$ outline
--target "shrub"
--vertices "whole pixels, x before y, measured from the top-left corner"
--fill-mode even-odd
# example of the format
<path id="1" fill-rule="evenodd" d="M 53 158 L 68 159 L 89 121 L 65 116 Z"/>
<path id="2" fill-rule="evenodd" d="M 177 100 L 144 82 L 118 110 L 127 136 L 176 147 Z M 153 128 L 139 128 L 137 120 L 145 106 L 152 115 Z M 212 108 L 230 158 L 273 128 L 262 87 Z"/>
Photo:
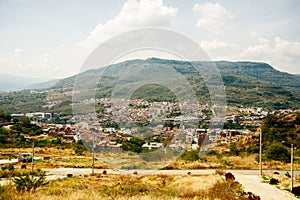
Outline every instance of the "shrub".
<path id="1" fill-rule="evenodd" d="M 269 159 L 281 161 L 288 162 L 290 162 L 290 155 L 286 147 L 279 143 L 273 143 L 269 148 L 266 153 L 267 158 Z"/>
<path id="2" fill-rule="evenodd" d="M 285 175 L 286 176 L 289 178 L 291 178 L 291 176 L 289 172 L 286 172 Z"/>
<path id="3" fill-rule="evenodd" d="M 82 141 L 80 139 L 75 145 L 74 150 L 76 155 L 83 155 L 86 150 L 86 149 Z"/>
<path id="4" fill-rule="evenodd" d="M 188 161 L 196 161 L 200 159 L 199 152 L 199 150 L 190 150 L 192 151 L 188 151 L 184 152 L 181 156 L 181 159 Z"/>
<path id="5" fill-rule="evenodd" d="M 49 183 L 46 180 L 46 173 L 42 171 L 38 171 L 34 173 L 27 173 L 23 175 L 18 175 L 14 177 L 12 179 L 16 186 L 16 190 L 19 192 L 23 192 L 25 191 L 29 192 L 33 192 L 38 188 L 47 184 Z"/>
<path id="6" fill-rule="evenodd" d="M 226 181 L 231 180 L 235 180 L 235 178 L 233 174 L 229 172 L 228 171 L 225 175 L 225 177 Z"/>
<path id="7" fill-rule="evenodd" d="M 279 182 L 277 179 L 273 178 L 271 178 L 269 183 L 272 185 L 277 185 Z"/>
<path id="8" fill-rule="evenodd" d="M 226 160 L 223 160 L 223 163 L 228 166 L 232 166 L 232 162 L 228 160 L 224 159 Z"/>
<path id="9" fill-rule="evenodd" d="M 300 196 L 300 186 L 296 186 L 298 187 L 293 187 L 292 189 L 292 193 L 297 196 Z"/>

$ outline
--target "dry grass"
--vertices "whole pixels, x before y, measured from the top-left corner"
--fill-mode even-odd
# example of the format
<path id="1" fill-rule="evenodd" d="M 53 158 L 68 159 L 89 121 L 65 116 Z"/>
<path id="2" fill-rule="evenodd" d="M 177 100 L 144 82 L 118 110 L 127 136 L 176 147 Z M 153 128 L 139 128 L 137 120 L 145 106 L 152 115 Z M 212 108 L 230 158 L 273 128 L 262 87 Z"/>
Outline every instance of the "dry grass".
<path id="1" fill-rule="evenodd" d="M 290 187 L 290 178 L 285 175 L 281 173 L 282 174 L 267 174 L 267 175 L 269 179 L 274 178 L 278 180 L 279 182 L 278 187 L 282 189 L 288 189 L 289 191 Z M 300 186 L 300 176 L 295 176 L 294 179 L 294 187 L 299 186 Z"/>
<path id="2" fill-rule="evenodd" d="M 258 163 L 255 159 L 256 155 L 250 155 L 242 157 L 240 156 L 230 156 L 210 155 L 206 155 L 202 160 L 191 162 L 180 160 L 176 160 L 167 166 L 171 169 L 258 169 Z M 37 168 L 46 168 L 69 167 L 73 167 L 84 168 L 91 167 L 91 156 L 90 154 L 82 156 L 75 156 L 73 149 L 43 148 L 35 148 L 35 156 L 43 158 L 47 156 L 52 159 L 48 161 L 40 161 L 36 163 Z M 120 156 L 120 159 L 115 159 L 114 160 L 115 156 L 107 156 L 101 160 L 105 162 L 105 159 L 111 159 L 107 161 L 112 166 L 117 167 L 139 168 L 140 164 L 142 168 L 146 166 L 147 162 L 138 160 L 133 158 L 131 160 L 127 157 L 123 159 Z M 262 163 L 264 169 L 284 170 L 289 170 L 291 164 L 278 161 L 266 161 Z M 31 152 L 31 148 L 25 148 L 21 149 L 15 148 L 0 149 L 3 154 L 11 152 L 14 156 L 12 156 L 16 158 L 19 152 Z M 96 161 L 96 168 L 106 168 L 109 166 L 105 165 L 100 159 Z M 300 164 L 298 160 L 294 164 L 294 170 L 300 170 Z M 129 159 L 134 166 L 127 165 Z M 155 166 L 153 167 L 159 168 L 159 166 Z M 6 155 L 5 159 L 9 158 Z M 226 148 L 221 146 L 220 148 Z M 127 162 L 123 161 L 126 160 Z"/>
<path id="3" fill-rule="evenodd" d="M 30 200 L 63 200 L 67 199 L 78 200 L 103 199 L 140 199 L 144 200 L 153 199 L 159 199 L 163 200 L 172 199 L 236 199 L 236 194 L 242 194 L 242 186 L 237 183 L 224 181 L 222 177 L 218 175 L 163 175 L 114 175 L 110 174 L 108 175 L 98 174 L 94 176 L 82 177 L 73 177 L 60 180 L 51 181 L 48 185 L 38 189 L 36 192 L 31 194 L 27 192 L 20 194 L 18 194 L 12 185 L 0 187 L 0 199 L 8 199 L 15 200 L 19 199 Z M 245 199 L 242 195 L 238 199 Z"/>
<path id="4" fill-rule="evenodd" d="M 218 158 L 218 156 L 214 155 L 209 155 L 202 159 L 202 160 L 190 162 L 188 161 L 178 160 L 170 164 L 167 168 L 172 169 L 257 169 L 259 168 L 259 164 L 255 159 L 256 155 L 251 155 L 243 157 L 237 156 L 223 156 Z M 286 163 L 279 161 L 264 161 L 262 165 L 263 165 L 263 169 L 284 170 L 289 170 L 290 168 L 290 163 Z M 295 171 L 300 169 L 300 165 L 299 161 L 294 163 L 294 167 Z"/>

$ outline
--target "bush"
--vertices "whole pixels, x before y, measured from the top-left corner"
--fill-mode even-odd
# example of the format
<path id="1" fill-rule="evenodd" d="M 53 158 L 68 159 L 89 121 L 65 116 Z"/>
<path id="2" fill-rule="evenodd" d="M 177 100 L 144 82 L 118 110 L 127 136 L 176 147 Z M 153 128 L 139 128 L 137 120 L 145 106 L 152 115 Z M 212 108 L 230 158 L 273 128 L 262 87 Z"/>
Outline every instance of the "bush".
<path id="1" fill-rule="evenodd" d="M 292 189 L 292 193 L 297 196 L 300 196 L 300 186 L 296 186 L 298 187 L 293 187 Z"/>
<path id="2" fill-rule="evenodd" d="M 233 182 L 235 179 L 235 177 L 232 173 L 228 172 L 225 174 L 225 177 L 226 181 L 232 180 Z"/>
<path id="3" fill-rule="evenodd" d="M 75 145 L 74 150 L 76 155 L 84 155 L 84 152 L 87 150 L 84 145 L 82 141 L 80 139 Z"/>
<path id="4" fill-rule="evenodd" d="M 42 171 L 38 171 L 34 173 L 27 173 L 23 175 L 18 175 L 14 177 L 12 179 L 16 186 L 16 190 L 20 193 L 21 192 L 27 191 L 28 192 L 33 192 L 38 188 L 47 184 L 49 183 L 46 180 L 46 173 Z"/>
<path id="5" fill-rule="evenodd" d="M 267 158 L 269 159 L 281 161 L 288 162 L 290 162 L 290 155 L 286 147 L 279 143 L 273 143 L 269 148 L 266 153 Z"/>
<path id="6" fill-rule="evenodd" d="M 200 159 L 199 152 L 199 150 L 190 150 L 192 151 L 188 151 L 184 152 L 181 156 L 181 159 L 188 161 L 196 161 Z"/>
<path id="7" fill-rule="evenodd" d="M 279 182 L 277 179 L 273 178 L 271 178 L 269 183 L 272 185 L 277 185 Z"/>
<path id="8" fill-rule="evenodd" d="M 9 171 L 14 171 L 14 165 L 13 164 L 9 164 L 7 168 Z"/>

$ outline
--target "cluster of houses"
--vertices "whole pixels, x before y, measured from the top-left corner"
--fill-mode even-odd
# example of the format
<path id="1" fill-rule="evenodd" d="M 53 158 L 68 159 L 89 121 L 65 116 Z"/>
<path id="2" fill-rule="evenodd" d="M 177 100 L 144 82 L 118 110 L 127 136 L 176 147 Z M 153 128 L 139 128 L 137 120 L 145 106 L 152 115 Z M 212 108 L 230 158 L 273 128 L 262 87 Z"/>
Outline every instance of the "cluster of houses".
<path id="1" fill-rule="evenodd" d="M 198 149 L 206 145 L 213 143 L 219 143 L 226 144 L 238 141 L 244 138 L 251 131 L 240 129 L 234 129 L 187 127 L 182 126 L 183 122 L 194 122 L 205 121 L 209 126 L 210 120 L 209 112 L 213 110 L 207 105 L 186 105 L 177 103 L 165 102 L 150 102 L 143 100 L 124 100 L 112 101 L 106 97 L 99 99 L 92 99 L 81 102 L 81 104 L 87 104 L 94 103 L 102 108 L 95 114 L 80 115 L 72 116 L 73 123 L 69 124 L 38 123 L 43 129 L 43 135 L 54 137 L 61 137 L 68 140 L 73 140 L 77 141 L 81 139 L 87 143 L 93 144 L 95 149 L 101 151 L 105 150 L 112 151 L 122 151 L 122 142 L 129 141 L 134 137 L 145 140 L 141 147 L 150 150 L 164 148 L 167 146 L 172 149 L 178 150 L 185 149 Z M 262 108 L 239 108 L 240 115 L 239 118 L 245 123 L 262 119 L 268 115 L 268 111 Z M 123 121 L 130 122 L 146 122 L 151 123 L 156 120 L 162 122 L 147 128 L 150 132 L 141 132 L 138 126 L 128 127 L 118 127 L 107 125 L 107 122 L 114 122 L 118 124 Z M 12 118 L 24 117 L 28 117 L 32 119 L 43 119 L 50 120 L 54 118 L 55 114 L 51 113 L 35 112 L 34 113 L 18 114 L 12 114 Z M 226 116 L 223 122 L 230 121 L 234 122 L 237 116 L 233 115 L 231 116 Z M 87 119 L 92 119 L 93 125 L 84 125 Z M 188 111 L 188 115 L 181 113 L 183 108 Z M 259 126 L 255 123 L 254 126 Z"/>

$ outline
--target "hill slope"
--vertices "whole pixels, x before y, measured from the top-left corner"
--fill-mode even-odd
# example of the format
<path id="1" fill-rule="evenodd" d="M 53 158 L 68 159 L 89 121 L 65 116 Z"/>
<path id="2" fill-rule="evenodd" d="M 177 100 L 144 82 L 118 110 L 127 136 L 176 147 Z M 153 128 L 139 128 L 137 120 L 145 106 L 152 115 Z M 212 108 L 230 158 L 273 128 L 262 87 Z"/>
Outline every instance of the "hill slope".
<path id="1" fill-rule="evenodd" d="M 264 63 L 250 62 L 237 62 L 217 61 L 219 62 L 214 62 L 219 70 L 226 88 L 227 99 L 229 104 L 240 105 L 258 105 L 276 109 L 283 108 L 297 108 L 300 97 L 300 77 L 290 74 L 278 71 L 269 65 Z M 199 69 L 205 74 L 206 66 L 209 66 L 213 63 L 201 62 L 195 62 L 189 63 L 187 62 L 153 58 L 145 60 L 135 60 L 127 61 L 110 66 L 106 68 L 95 69 L 89 70 L 78 75 L 59 81 L 53 88 L 67 88 L 72 89 L 76 77 L 79 83 L 85 83 L 94 77 L 100 77 L 100 74 L 104 73 L 98 85 L 97 96 L 102 97 L 110 96 L 114 85 L 120 78 L 124 69 L 128 68 L 130 66 L 142 66 L 146 64 L 155 65 L 165 65 L 174 69 L 185 76 L 189 81 L 198 95 L 205 94 L 207 97 L 208 90 L 202 78 L 192 65 L 202 65 L 204 67 Z M 166 90 L 161 88 L 161 92 L 158 88 L 157 85 L 140 87 L 140 93 L 136 92 L 134 98 L 142 98 L 150 100 L 157 100 L 164 97 L 157 95 L 158 93 L 166 94 Z M 164 96 L 165 100 L 174 99 L 170 91 Z M 152 90 L 155 94 L 155 98 L 148 92 Z M 209 102 L 209 97 L 204 100 Z M 155 87 L 156 92 L 153 91 Z"/>
<path id="2" fill-rule="evenodd" d="M 70 104 L 72 100 L 71 97 L 75 79 L 79 85 L 87 85 L 87 89 L 93 80 L 98 80 L 101 75 L 101 78 L 97 85 L 96 93 L 96 97 L 110 97 L 115 85 L 127 69 L 134 69 L 141 70 L 146 67 L 157 66 L 163 65 L 172 68 L 185 77 L 193 88 L 199 99 L 201 99 L 201 103 L 210 103 L 210 98 L 208 89 L 203 79 L 195 69 L 193 65 L 202 66 L 200 69 L 204 73 L 212 63 L 208 62 L 195 62 L 189 63 L 189 62 L 153 58 L 145 60 L 133 60 L 120 63 L 103 68 L 89 70 L 68 78 L 60 80 L 48 91 L 41 91 L 37 94 L 30 94 L 29 92 L 23 91 L 16 94 L 11 93 L 0 96 L 0 104 L 3 110 L 11 112 L 23 112 L 22 110 L 61 112 L 70 112 L 71 108 Z M 235 62 L 220 61 L 214 62 L 222 76 L 226 91 L 227 104 L 231 105 L 258 106 L 266 107 L 270 109 L 281 109 L 285 108 L 300 109 L 300 76 L 293 75 L 275 70 L 274 68 L 267 64 L 254 62 Z M 162 87 L 156 84 L 149 84 L 141 87 L 133 93 L 132 98 L 141 98 L 153 101 L 161 101 L 163 100 L 172 101 L 177 98 L 168 88 Z M 40 107 L 48 103 L 49 99 L 62 102 L 50 107 Z M 130 85 L 128 81 L 123 83 L 124 90 Z"/>

